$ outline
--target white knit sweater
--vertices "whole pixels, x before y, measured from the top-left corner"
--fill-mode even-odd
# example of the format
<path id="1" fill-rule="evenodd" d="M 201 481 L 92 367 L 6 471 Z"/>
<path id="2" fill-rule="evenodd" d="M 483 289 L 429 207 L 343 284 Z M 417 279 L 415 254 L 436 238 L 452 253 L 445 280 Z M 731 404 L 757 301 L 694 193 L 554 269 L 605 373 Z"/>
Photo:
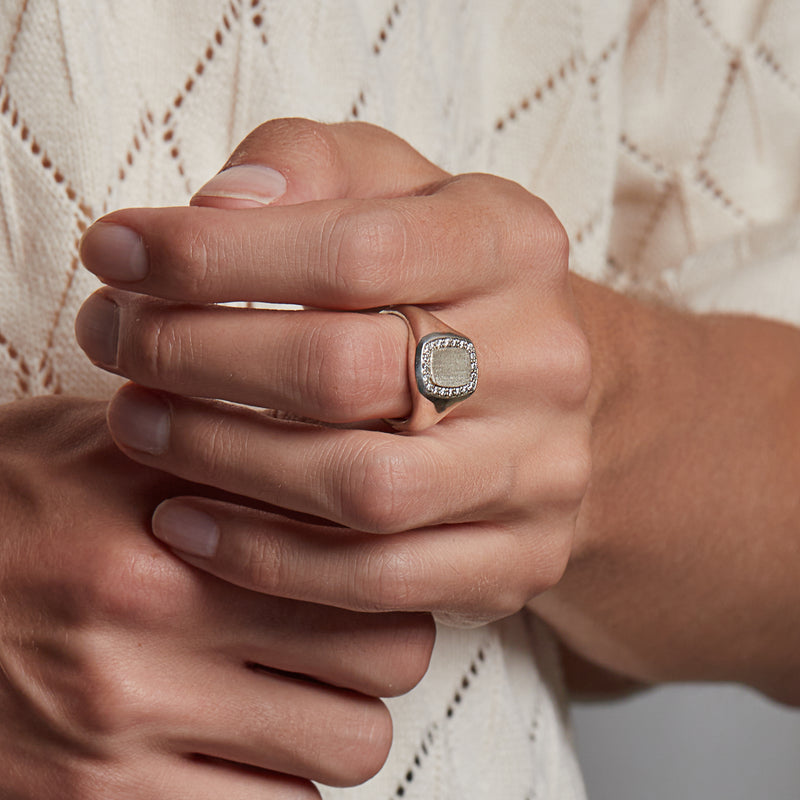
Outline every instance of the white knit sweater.
<path id="1" fill-rule="evenodd" d="M 589 277 L 629 290 L 671 292 L 700 307 L 746 307 L 800 321 L 797 215 L 800 187 L 800 6 L 792 0 L 282 0 L 106 0 L 3 0 L 0 17 L 0 400 L 57 392 L 93 397 L 108 397 L 118 380 L 90 366 L 78 351 L 72 333 L 75 312 L 97 281 L 77 266 L 76 241 L 93 217 L 122 206 L 184 204 L 248 131 L 269 117 L 299 115 L 330 121 L 359 118 L 387 126 L 432 160 L 453 171 L 485 170 L 517 180 L 552 204 L 571 236 L 573 267 Z M 503 623 L 469 631 L 440 630 L 431 671 L 417 690 L 391 704 L 397 733 L 390 760 L 377 778 L 359 789 L 326 791 L 326 797 L 479 800 L 570 800 L 584 795 L 563 719 L 554 651 L 541 626 L 521 614 Z"/>

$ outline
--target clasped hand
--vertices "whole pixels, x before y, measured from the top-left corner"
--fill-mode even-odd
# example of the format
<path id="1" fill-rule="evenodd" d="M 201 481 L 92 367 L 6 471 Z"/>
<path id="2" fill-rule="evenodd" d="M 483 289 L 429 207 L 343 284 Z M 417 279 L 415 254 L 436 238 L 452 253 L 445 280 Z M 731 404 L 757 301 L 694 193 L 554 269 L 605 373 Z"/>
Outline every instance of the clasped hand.
<path id="1" fill-rule="evenodd" d="M 133 459 L 189 480 L 289 510 L 290 515 L 194 496 L 173 497 L 157 508 L 153 531 L 187 561 L 232 583 L 273 595 L 362 611 L 430 611 L 450 622 L 472 625 L 509 615 L 559 580 L 572 550 L 575 522 L 590 472 L 589 355 L 569 281 L 567 237 L 550 208 L 514 183 L 484 175 L 449 176 L 384 130 L 361 124 L 330 126 L 287 119 L 260 126 L 235 152 L 223 173 L 198 193 L 192 207 L 117 211 L 94 225 L 83 239 L 82 261 L 110 286 L 91 297 L 77 320 L 78 341 L 96 363 L 133 380 L 111 402 L 108 421 L 114 441 Z M 472 339 L 478 352 L 480 374 L 477 392 L 429 430 L 408 435 L 395 433 L 380 421 L 409 414 L 412 388 L 407 379 L 407 329 L 400 318 L 361 312 L 398 304 L 420 305 Z M 238 308 L 216 305 L 227 300 L 300 304 L 303 311 Z M 270 415 L 243 405 L 278 410 Z"/>
<path id="2" fill-rule="evenodd" d="M 66 798 L 70 800 L 230 800 L 319 798 L 311 779 L 335 785 L 357 784 L 376 772 L 386 758 L 391 740 L 391 720 L 379 697 L 401 694 L 417 683 L 426 669 L 433 641 L 433 627 L 427 615 L 362 614 L 249 592 L 181 563 L 148 535 L 151 510 L 167 496 L 210 491 L 129 461 L 112 443 L 104 427 L 105 403 L 51 397 L 9 404 L 0 410 L 0 517 L 0 771 L 0 796 L 11 799 Z"/>

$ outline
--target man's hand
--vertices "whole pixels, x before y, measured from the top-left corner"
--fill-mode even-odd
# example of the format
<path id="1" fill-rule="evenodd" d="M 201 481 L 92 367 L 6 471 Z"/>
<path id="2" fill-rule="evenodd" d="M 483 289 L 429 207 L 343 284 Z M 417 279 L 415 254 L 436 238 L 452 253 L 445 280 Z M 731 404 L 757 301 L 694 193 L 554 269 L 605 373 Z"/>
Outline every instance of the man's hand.
<path id="1" fill-rule="evenodd" d="M 114 287 L 91 298 L 78 319 L 79 338 L 91 358 L 141 384 L 123 388 L 109 407 L 112 436 L 131 458 L 187 478 L 312 515 L 312 519 L 286 521 L 198 498 L 170 498 L 155 517 L 154 532 L 198 566 L 249 588 L 354 609 L 425 609 L 454 622 L 478 622 L 512 613 L 530 602 L 581 660 L 638 681 L 701 679 L 742 681 L 784 701 L 800 703 L 800 581 L 800 330 L 754 318 L 688 314 L 611 291 L 567 273 L 567 240 L 552 211 L 517 185 L 486 176 L 448 176 L 385 131 L 363 125 L 324 126 L 292 120 L 269 123 L 252 134 L 188 209 L 117 211 L 91 228 L 82 246 L 85 263 Z M 379 419 L 402 417 L 411 409 L 405 326 L 396 316 L 355 313 L 397 304 L 421 305 L 476 343 L 480 373 L 476 392 L 434 427 L 413 435 L 391 432 Z M 292 302 L 311 307 L 303 312 L 233 310 L 207 304 L 230 299 Z M 277 420 L 260 413 L 191 397 L 214 398 L 267 407 L 340 427 Z M 266 173 L 260 204 L 251 182 Z"/>
<path id="2" fill-rule="evenodd" d="M 589 355 L 567 274 L 567 236 L 550 208 L 515 184 L 486 175 L 448 176 L 390 134 L 366 125 L 332 126 L 294 121 L 266 124 L 247 139 L 232 159 L 234 175 L 223 173 L 223 208 L 218 207 L 219 180 L 194 200 L 205 207 L 119 211 L 95 224 L 84 239 L 82 253 L 87 266 L 109 282 L 139 294 L 107 289 L 89 299 L 76 324 L 79 340 L 93 361 L 136 380 L 113 399 L 108 417 L 115 442 L 134 459 L 187 478 L 309 515 L 313 520 L 283 519 L 202 499 L 171 500 L 155 518 L 154 529 L 164 540 L 194 555 L 193 562 L 224 578 L 256 590 L 358 610 L 430 610 L 449 621 L 475 623 L 507 616 L 559 580 L 570 554 L 576 517 L 589 475 L 590 422 L 586 399 L 590 383 Z M 411 436 L 394 434 L 380 419 L 405 417 L 412 403 L 407 379 L 408 331 L 401 318 L 362 311 L 399 304 L 423 305 L 446 324 L 470 337 L 477 347 L 480 375 L 476 393 L 434 427 Z M 285 176 L 287 187 L 278 205 L 230 207 L 246 193 L 232 191 L 236 176 L 249 191 L 267 167 Z M 238 407 L 189 398 L 213 398 L 276 409 L 338 427 L 280 420 Z M 226 300 L 289 302 L 308 306 L 304 311 L 255 310 L 207 305 Z"/>
<path id="3" fill-rule="evenodd" d="M 310 780 L 347 785 L 363 781 L 381 767 L 391 740 L 391 720 L 377 697 L 403 693 L 425 672 L 433 641 L 433 623 L 424 615 L 364 615 L 251 593 L 189 567 L 149 536 L 151 510 L 165 497 L 205 490 L 130 461 L 109 441 L 103 403 L 49 398 L 0 406 L 0 797 L 26 800 L 56 797 L 80 800 L 239 800 L 319 797 Z"/>

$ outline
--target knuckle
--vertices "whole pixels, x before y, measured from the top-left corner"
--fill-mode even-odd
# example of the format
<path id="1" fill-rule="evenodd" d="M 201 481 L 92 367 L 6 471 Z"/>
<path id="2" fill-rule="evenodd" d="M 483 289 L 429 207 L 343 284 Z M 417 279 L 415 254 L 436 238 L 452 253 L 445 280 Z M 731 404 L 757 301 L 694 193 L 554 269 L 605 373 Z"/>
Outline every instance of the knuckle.
<path id="1" fill-rule="evenodd" d="M 504 619 L 517 613 L 535 596 L 552 585 L 548 582 L 554 563 L 558 563 L 550 542 L 545 542 L 531 530 L 524 528 L 513 533 L 498 532 L 503 544 L 497 554 L 503 553 L 475 584 L 462 613 L 462 621 L 466 620 L 468 624 L 483 623 Z M 564 569 L 559 568 L 558 578 Z"/>
<path id="2" fill-rule="evenodd" d="M 112 639 L 107 630 L 97 629 L 72 633 L 72 670 L 58 685 L 57 695 L 48 700 L 50 708 L 45 710 L 44 717 L 50 730 L 65 740 L 73 742 L 87 752 L 98 756 L 114 745 L 117 737 L 129 735 L 131 731 L 145 727 L 157 717 L 159 703 L 153 700 L 152 688 L 142 683 L 135 669 L 128 670 L 128 665 L 140 657 L 142 653 L 131 653 L 118 637 Z"/>
<path id="3" fill-rule="evenodd" d="M 333 290 L 337 302 L 367 306 L 379 304 L 389 281 L 402 267 L 407 246 L 406 225 L 400 211 L 385 204 L 363 202 L 346 210 L 332 214 L 323 230 L 323 244 L 330 270 L 328 287 Z"/>
<path id="4" fill-rule="evenodd" d="M 314 331 L 309 348 L 309 358 L 305 359 L 307 371 L 303 384 L 307 392 L 306 402 L 310 401 L 322 419 L 335 422 L 348 422 L 361 418 L 364 408 L 369 405 L 375 394 L 375 376 L 384 376 L 386 364 L 385 354 L 373 347 L 363 336 L 363 327 L 352 321 L 339 321 L 335 327 L 331 326 L 320 327 Z"/>
<path id="5" fill-rule="evenodd" d="M 592 470 L 591 450 L 589 444 L 589 432 L 587 423 L 585 433 L 581 432 L 571 443 L 562 444 L 558 467 L 554 470 L 557 485 L 555 495 L 570 507 L 582 500 L 587 490 Z"/>
<path id="6" fill-rule="evenodd" d="M 296 118 L 289 121 L 292 135 L 292 146 L 300 148 L 307 161 L 311 161 L 317 169 L 325 171 L 333 170 L 340 164 L 340 155 L 338 143 L 329 125 L 308 119 Z"/>
<path id="7" fill-rule="evenodd" d="M 290 149 L 294 158 L 311 165 L 316 170 L 326 171 L 337 165 L 340 160 L 338 143 L 329 125 L 305 118 L 288 117 L 270 120 L 260 125 L 247 136 L 231 159 L 229 165 L 242 162 L 255 151 L 261 151 L 274 147 Z"/>
<path id="8" fill-rule="evenodd" d="M 513 590 L 507 588 L 492 600 L 487 606 L 489 611 L 489 615 L 483 614 L 476 620 L 482 623 L 504 619 L 517 613 L 531 597 L 532 593 L 520 590 Z M 481 618 L 488 616 L 488 618 Z"/>
<path id="9" fill-rule="evenodd" d="M 177 619 L 190 618 L 198 599 L 189 571 L 167 554 L 157 552 L 117 554 L 117 563 L 106 562 L 106 568 L 87 571 L 83 576 L 83 594 L 79 603 L 91 608 L 92 621 L 87 620 L 71 633 L 79 667 L 74 673 L 70 691 L 63 696 L 65 725 L 82 740 L 90 742 L 135 728 L 148 720 L 156 709 L 144 701 L 140 683 L 133 675 L 126 677 L 125 668 L 139 657 L 139 653 L 129 660 L 125 656 L 125 639 L 120 638 L 120 632 L 156 634 L 174 632 Z"/>
<path id="10" fill-rule="evenodd" d="M 483 197 L 491 198 L 490 206 L 500 208 L 499 218 L 501 218 L 505 206 L 508 202 L 508 196 L 517 192 L 521 187 L 510 180 L 494 175 L 486 173 L 465 173 L 455 177 L 448 182 L 449 186 L 454 188 L 462 195 L 468 198 Z"/>
<path id="11" fill-rule="evenodd" d="M 353 591 L 363 599 L 364 610 L 375 611 L 400 611 L 408 609 L 415 596 L 414 587 L 419 573 L 416 556 L 406 545 L 393 541 L 390 546 L 380 540 L 370 548 L 360 561 L 357 573 L 353 575 L 354 586 Z"/>
<path id="12" fill-rule="evenodd" d="M 148 380 L 152 381 L 157 385 L 171 384 L 182 376 L 175 371 L 184 361 L 184 341 L 179 327 L 168 313 L 150 311 L 138 319 L 131 332 L 133 338 L 128 349 L 132 367 L 139 366 Z"/>
<path id="13" fill-rule="evenodd" d="M 192 600 L 191 581 L 187 580 L 188 571 L 178 561 L 155 549 L 145 548 L 117 555 L 117 562 L 106 564 L 101 574 L 96 574 L 93 581 L 92 605 L 101 615 L 122 621 L 128 624 L 148 626 L 164 616 L 164 598 L 169 598 L 170 610 L 190 608 Z"/>
<path id="14" fill-rule="evenodd" d="M 528 195 L 527 202 L 521 203 L 515 220 L 521 234 L 511 240 L 523 245 L 517 254 L 523 261 L 524 278 L 529 279 L 531 267 L 551 281 L 560 282 L 566 280 L 569 263 L 569 238 L 565 228 L 551 208 L 540 198 Z"/>
<path id="15" fill-rule="evenodd" d="M 551 322 L 538 334 L 541 344 L 528 362 L 527 367 L 531 379 L 540 387 L 544 397 L 556 407 L 565 410 L 574 410 L 584 407 L 592 385 L 592 362 L 589 344 L 583 331 L 570 319 L 562 318 Z"/>
<path id="16" fill-rule="evenodd" d="M 527 589 L 519 578 L 519 567 L 515 570 L 503 570 L 501 574 L 497 569 L 489 570 L 476 581 L 466 617 L 470 624 L 487 622 L 505 618 L 518 612 L 530 598 Z M 519 552 L 515 551 L 512 557 L 515 561 L 503 560 L 503 564 L 519 563 Z"/>
<path id="17" fill-rule="evenodd" d="M 435 615 L 437 620 L 453 628 L 469 628 L 494 622 L 513 615 L 522 608 L 527 599 L 522 593 L 513 591 L 506 584 L 499 590 L 492 594 L 473 592 L 468 596 L 461 599 L 458 604 L 450 604 L 436 610 Z"/>
<path id="18" fill-rule="evenodd" d="M 568 372 L 574 392 L 572 399 L 575 405 L 580 405 L 584 404 L 589 394 L 592 384 L 592 361 L 590 345 L 582 331 L 573 336 L 568 352 Z"/>
<path id="19" fill-rule="evenodd" d="M 536 246 L 538 250 L 546 254 L 554 265 L 559 266 L 566 270 L 569 252 L 569 237 L 565 228 L 551 207 L 539 198 L 529 195 L 529 201 L 525 206 L 530 231 L 535 235 Z"/>
<path id="20" fill-rule="evenodd" d="M 568 234 L 559 219 L 551 212 L 547 217 L 547 222 L 539 232 L 541 252 L 550 256 L 548 262 L 551 272 L 556 279 L 565 280 L 568 275 L 570 246 Z"/>
<path id="21" fill-rule="evenodd" d="M 566 570 L 571 553 L 572 531 L 572 524 L 570 523 L 569 530 L 563 530 L 561 526 L 557 526 L 537 556 L 535 568 L 531 572 L 532 580 L 527 592 L 526 602 L 538 595 L 556 586 L 560 581 Z"/>
<path id="22" fill-rule="evenodd" d="M 455 179 L 459 191 L 470 200 L 471 213 L 481 216 L 475 220 L 475 229 L 480 231 L 480 246 L 489 257 L 508 265 L 510 274 L 529 283 L 532 268 L 554 280 L 565 277 L 568 265 L 569 241 L 566 231 L 550 207 L 519 184 L 496 176 L 480 174 L 467 174 Z M 474 197 L 490 198 L 479 206 L 474 203 Z"/>
<path id="23" fill-rule="evenodd" d="M 208 295 L 208 280 L 211 273 L 211 264 L 221 261 L 206 230 L 193 221 L 193 217 L 185 216 L 180 217 L 170 232 L 169 238 L 164 245 L 167 250 L 167 258 L 173 268 L 168 271 L 170 280 L 175 286 L 176 295 L 185 298 L 202 298 Z"/>
<path id="24" fill-rule="evenodd" d="M 404 456 L 393 443 L 387 443 L 358 454 L 349 465 L 349 473 L 345 476 L 342 503 L 342 514 L 348 527 L 365 532 L 378 534 L 398 532 L 409 527 L 405 522 L 415 493 L 411 477 L 412 473 Z"/>
<path id="25" fill-rule="evenodd" d="M 249 588 L 264 593 L 269 593 L 280 590 L 289 591 L 298 584 L 302 573 L 301 566 L 293 556 L 291 544 L 282 537 L 257 533 L 247 539 L 245 562 L 237 564 L 237 569 L 241 571 L 242 579 L 248 582 Z"/>
<path id="26" fill-rule="evenodd" d="M 509 188 L 516 185 L 506 180 L 489 174 L 464 174 L 456 177 L 450 183 L 450 188 L 456 191 L 461 199 L 461 221 L 467 223 L 458 229 L 458 234 L 470 237 L 469 246 L 481 255 L 487 263 L 502 263 L 515 260 L 512 257 L 516 240 L 513 219 L 518 213 L 508 197 Z M 486 198 L 480 205 L 474 201 L 477 197 Z"/>
<path id="27" fill-rule="evenodd" d="M 82 739 L 93 741 L 100 737 L 108 739 L 124 731 L 128 731 L 140 725 L 148 715 L 147 709 L 142 705 L 137 693 L 114 669 L 102 667 L 98 662 L 93 669 L 88 669 L 84 674 L 83 690 L 79 690 L 73 695 L 70 710 L 71 724 L 80 730 Z M 97 661 L 111 661 L 110 655 L 100 654 Z"/>
<path id="28" fill-rule="evenodd" d="M 193 422 L 193 436 L 183 445 L 187 448 L 186 457 L 192 459 L 199 474 L 212 485 L 219 480 L 220 475 L 231 471 L 232 465 L 249 464 L 259 464 L 264 455 L 251 452 L 253 443 L 249 437 L 238 429 L 235 420 L 224 413 L 202 413 Z"/>
<path id="29" fill-rule="evenodd" d="M 186 579 L 190 572 L 175 559 L 155 548 L 143 547 L 140 552 L 99 545 L 90 559 L 84 559 L 80 571 L 70 577 L 54 594 L 64 635 L 49 644 L 48 669 L 37 675 L 31 675 L 31 699 L 35 702 L 42 725 L 63 741 L 72 741 L 92 751 L 102 746 L 106 738 L 139 723 L 147 715 L 141 685 L 134 671 L 126 675 L 126 668 L 141 660 L 140 635 L 155 637 L 175 632 L 175 614 L 189 614 L 196 603 Z M 132 643 L 136 649 L 132 654 L 126 651 Z"/>
<path id="30" fill-rule="evenodd" d="M 520 438 L 518 442 L 509 442 L 506 447 L 506 463 L 495 465 L 490 464 L 484 465 L 482 475 L 485 488 L 485 514 L 487 518 L 494 518 L 501 524 L 515 524 L 522 519 L 526 519 L 542 499 L 531 490 L 541 480 L 537 460 L 530 458 L 530 442 Z M 537 451 L 542 446 L 535 439 Z"/>
<path id="31" fill-rule="evenodd" d="M 558 398 L 560 402 L 571 408 L 582 406 L 586 401 L 591 387 L 592 377 L 592 364 L 589 343 L 582 331 L 576 325 L 569 325 L 557 335 L 558 347 Z"/>
<path id="32" fill-rule="evenodd" d="M 514 615 L 535 596 L 557 582 L 563 572 L 562 552 L 565 546 L 569 552 L 569 540 L 558 539 L 552 529 L 544 534 L 529 523 L 494 528 L 492 557 L 486 561 L 480 571 L 454 602 L 449 602 L 447 606 L 437 610 L 437 618 L 457 627 L 488 623 Z"/>

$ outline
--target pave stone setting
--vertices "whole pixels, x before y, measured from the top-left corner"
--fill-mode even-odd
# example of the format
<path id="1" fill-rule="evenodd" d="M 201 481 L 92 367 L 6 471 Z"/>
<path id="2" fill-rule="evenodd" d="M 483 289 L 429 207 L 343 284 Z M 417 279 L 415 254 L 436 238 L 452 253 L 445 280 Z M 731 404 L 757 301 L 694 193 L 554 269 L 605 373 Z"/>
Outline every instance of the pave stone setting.
<path id="1" fill-rule="evenodd" d="M 476 390 L 478 377 L 477 356 L 474 344 L 467 338 L 454 334 L 434 333 L 423 337 L 418 343 L 415 367 L 418 387 L 421 394 L 433 402 L 437 407 L 446 406 L 469 397 Z"/>

